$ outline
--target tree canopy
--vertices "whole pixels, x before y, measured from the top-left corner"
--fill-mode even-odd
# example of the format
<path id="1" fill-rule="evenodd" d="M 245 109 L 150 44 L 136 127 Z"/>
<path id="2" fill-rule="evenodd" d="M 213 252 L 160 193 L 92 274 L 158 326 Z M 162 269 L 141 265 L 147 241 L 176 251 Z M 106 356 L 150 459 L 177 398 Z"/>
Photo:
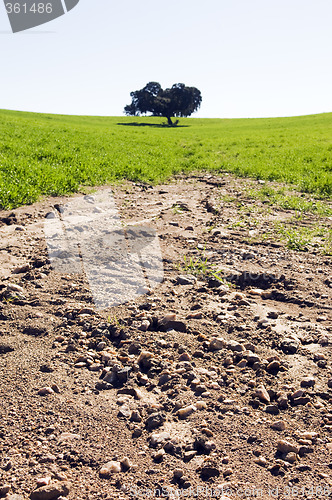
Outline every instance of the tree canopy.
<path id="1" fill-rule="evenodd" d="M 171 88 L 163 90 L 158 82 L 148 82 L 143 89 L 131 92 L 132 101 L 130 105 L 125 106 L 124 111 L 126 115 L 135 116 L 142 114 L 150 113 L 154 116 L 159 116 L 166 117 L 169 125 L 174 125 L 171 119 L 173 117 L 185 117 L 189 116 L 199 108 L 202 100 L 201 93 L 196 87 L 188 87 L 181 83 L 174 84 Z"/>

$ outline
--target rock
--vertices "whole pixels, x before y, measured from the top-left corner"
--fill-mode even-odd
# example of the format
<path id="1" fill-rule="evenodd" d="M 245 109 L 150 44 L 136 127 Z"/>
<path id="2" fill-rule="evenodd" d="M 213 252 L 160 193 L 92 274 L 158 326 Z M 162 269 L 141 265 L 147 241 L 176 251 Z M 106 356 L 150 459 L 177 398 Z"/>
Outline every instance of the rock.
<path id="1" fill-rule="evenodd" d="M 153 458 L 156 462 L 160 462 L 163 458 L 166 453 L 164 449 L 162 447 L 161 449 L 157 451 L 157 452 L 153 454 Z"/>
<path id="2" fill-rule="evenodd" d="M 138 327 L 139 330 L 146 332 L 150 326 L 150 321 L 146 319 L 145 321 L 144 319 Z"/>
<path id="3" fill-rule="evenodd" d="M 132 465 L 128 457 L 123 457 L 120 462 L 122 469 L 122 470 L 126 471 L 130 469 Z"/>
<path id="4" fill-rule="evenodd" d="M 183 469 L 179 468 L 177 468 L 173 470 L 173 476 L 176 480 L 177 479 L 181 478 L 184 474 L 184 473 Z"/>
<path id="5" fill-rule="evenodd" d="M 31 500 L 53 500 L 58 499 L 59 496 L 67 496 L 69 493 L 69 488 L 68 483 L 63 482 L 59 482 L 44 486 L 33 491 L 30 496 Z"/>
<path id="6" fill-rule="evenodd" d="M 5 500 L 25 500 L 23 496 L 18 494 L 11 494 L 13 495 L 6 496 Z"/>
<path id="7" fill-rule="evenodd" d="M 295 463 L 298 459 L 298 457 L 296 453 L 294 452 L 289 452 L 284 456 L 284 460 L 290 463 Z"/>
<path id="8" fill-rule="evenodd" d="M 54 390 L 50 387 L 44 387 L 38 390 L 38 395 L 43 396 L 47 395 L 54 394 Z"/>
<path id="9" fill-rule="evenodd" d="M 81 439 L 81 436 L 78 434 L 66 432 L 65 432 L 60 435 L 58 440 L 59 444 L 63 443 L 64 442 L 69 442 L 77 439 Z"/>
<path id="10" fill-rule="evenodd" d="M 315 380 L 313 377 L 305 377 L 301 382 L 301 387 L 307 388 L 310 387 L 314 387 L 316 381 Z"/>
<path id="11" fill-rule="evenodd" d="M 128 419 L 131 418 L 132 413 L 131 410 L 127 404 L 123 404 L 119 409 L 118 413 L 118 417 L 120 418 L 124 418 Z"/>
<path id="12" fill-rule="evenodd" d="M 190 406 L 184 407 L 179 409 L 177 413 L 179 417 L 179 418 L 184 419 L 186 418 L 195 411 L 197 410 L 197 407 L 193 405 L 188 405 Z"/>
<path id="13" fill-rule="evenodd" d="M 150 438 L 150 445 L 154 447 L 160 445 L 164 445 L 171 437 L 169 433 L 167 432 L 162 432 L 158 433 L 153 433 Z"/>
<path id="14" fill-rule="evenodd" d="M 220 337 L 211 339 L 209 345 L 209 349 L 213 351 L 214 350 L 220 350 L 226 347 L 226 343 L 224 339 Z"/>
<path id="15" fill-rule="evenodd" d="M 287 425 L 285 421 L 281 420 L 280 420 L 271 424 L 271 428 L 275 430 L 282 431 L 284 431 L 286 429 Z"/>
<path id="16" fill-rule="evenodd" d="M 258 457 L 258 458 L 253 461 L 258 465 L 265 467 L 267 465 L 267 461 L 265 457 L 261 456 Z"/>
<path id="17" fill-rule="evenodd" d="M 299 405 L 303 406 L 310 402 L 310 397 L 297 397 L 299 398 L 294 398 L 292 401 L 292 405 L 295 406 L 299 406 Z"/>
<path id="18" fill-rule="evenodd" d="M 231 351 L 240 352 L 245 351 L 245 347 L 237 341 L 231 340 L 229 341 L 228 341 L 226 345 L 228 349 L 233 350 Z"/>
<path id="19" fill-rule="evenodd" d="M 285 354 L 294 354 L 296 353 L 298 349 L 300 344 L 300 340 L 294 337 L 286 337 L 282 340 L 281 344 L 281 348 Z"/>
<path id="20" fill-rule="evenodd" d="M 270 405 L 267 405 L 265 409 L 266 412 L 270 414 L 277 415 L 279 414 L 279 410 L 278 405 L 274 404 Z"/>
<path id="21" fill-rule="evenodd" d="M 262 402 L 269 403 L 270 403 L 270 397 L 266 389 L 263 384 L 257 388 L 255 392 L 255 396 L 259 398 Z"/>
<path id="22" fill-rule="evenodd" d="M 200 474 L 203 481 L 207 481 L 209 479 L 213 477 L 218 477 L 220 476 L 220 472 L 218 468 L 214 466 L 206 465 L 202 467 Z"/>
<path id="23" fill-rule="evenodd" d="M 329 388 L 332 388 L 332 378 L 330 379 L 329 379 L 327 384 Z"/>
<path id="24" fill-rule="evenodd" d="M 286 454 L 292 452 L 298 454 L 299 452 L 299 447 L 290 443 L 290 442 L 283 440 L 279 440 L 277 443 L 277 450 L 282 453 Z"/>
<path id="25" fill-rule="evenodd" d="M 152 430 L 156 428 L 161 426 L 166 420 L 166 414 L 161 412 L 157 413 L 154 413 L 149 416 L 146 421 L 146 426 L 148 430 Z"/>
<path id="26" fill-rule="evenodd" d="M 113 474 L 120 473 L 121 471 L 121 463 L 117 461 L 109 461 L 100 469 L 99 473 L 101 477 L 105 478 L 109 478 Z"/>
<path id="27" fill-rule="evenodd" d="M 281 365 L 279 361 L 275 360 L 269 363 L 266 368 L 266 371 L 272 374 L 276 374 L 279 370 Z"/>
<path id="28" fill-rule="evenodd" d="M 4 485 L 0 485 L 0 497 L 2 497 L 6 495 L 10 490 L 10 485 L 6 484 Z"/>
<path id="29" fill-rule="evenodd" d="M 194 276 L 189 274 L 187 275 L 179 275 L 177 278 L 177 284 L 184 285 L 194 285 L 197 280 L 198 279 Z"/>

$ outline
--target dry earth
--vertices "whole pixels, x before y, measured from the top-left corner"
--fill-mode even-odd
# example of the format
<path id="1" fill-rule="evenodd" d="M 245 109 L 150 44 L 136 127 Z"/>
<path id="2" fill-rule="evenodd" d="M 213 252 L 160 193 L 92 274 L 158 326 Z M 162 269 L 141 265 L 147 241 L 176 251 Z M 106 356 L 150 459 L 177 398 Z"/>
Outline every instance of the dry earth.
<path id="1" fill-rule="evenodd" d="M 43 230 L 44 216 L 58 204 L 66 203 L 68 198 L 54 198 L 10 212 L 1 212 L 0 351 L 1 387 L 0 430 L 0 496 L 13 500 L 73 499 L 78 500 L 166 498 L 243 498 L 326 498 L 332 495 L 332 434 L 331 309 L 332 285 L 331 258 L 314 246 L 303 252 L 290 250 L 267 230 L 277 221 L 289 220 L 295 213 L 267 206 L 246 196 L 245 187 L 254 181 L 206 175 L 183 179 L 179 178 L 166 185 L 154 187 L 131 183 L 112 188 L 123 221 L 143 221 L 158 232 L 164 266 L 164 281 L 154 289 L 121 306 L 98 310 L 95 306 L 84 274 L 58 274 L 50 265 Z M 309 215 L 297 224 L 318 223 L 318 218 Z M 215 276 L 227 278 L 222 284 Z M 327 217 L 323 223 L 332 226 Z"/>

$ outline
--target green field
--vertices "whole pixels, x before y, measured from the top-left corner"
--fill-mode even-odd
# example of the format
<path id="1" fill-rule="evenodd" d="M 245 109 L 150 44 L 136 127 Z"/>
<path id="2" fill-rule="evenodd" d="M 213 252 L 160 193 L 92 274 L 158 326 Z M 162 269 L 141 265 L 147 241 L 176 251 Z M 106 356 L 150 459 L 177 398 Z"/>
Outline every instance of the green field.
<path id="1" fill-rule="evenodd" d="M 0 208 L 7 209 L 34 202 L 42 195 L 60 195 L 75 192 L 85 186 L 100 185 L 122 179 L 155 183 L 169 179 L 173 174 L 204 170 L 233 173 L 258 179 L 274 180 L 293 185 L 296 190 L 306 192 L 317 198 L 332 198 L 332 113 L 299 117 L 260 119 L 201 119 L 193 118 L 181 119 L 178 127 L 171 128 L 160 126 L 165 120 L 161 118 L 139 117 L 89 117 L 39 114 L 0 110 Z"/>

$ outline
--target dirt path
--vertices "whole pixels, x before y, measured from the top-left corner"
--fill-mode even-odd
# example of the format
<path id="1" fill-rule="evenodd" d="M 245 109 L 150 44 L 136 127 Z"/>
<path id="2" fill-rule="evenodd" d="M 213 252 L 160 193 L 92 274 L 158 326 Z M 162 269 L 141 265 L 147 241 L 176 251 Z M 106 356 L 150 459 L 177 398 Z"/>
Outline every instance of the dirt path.
<path id="1" fill-rule="evenodd" d="M 224 498 L 325 498 L 332 495 L 332 392 L 331 353 L 332 283 L 331 258 L 314 245 L 305 252 L 290 251 L 275 235 L 276 223 L 293 220 L 294 212 L 277 209 L 247 197 L 246 187 L 251 181 L 205 175 L 153 187 L 130 183 L 112 189 L 123 222 L 144 224 L 157 232 L 163 260 L 164 280 L 149 292 L 114 308 L 96 309 L 87 277 L 82 274 L 60 274 L 51 267 L 43 230 L 46 214 L 72 199 L 56 198 L 1 214 L 0 300 L 0 438 L 1 460 L 0 496 L 13 500 L 66 498 L 76 500 L 171 498 Z M 324 223 L 328 229 L 332 220 L 308 216 L 299 225 Z M 110 193 L 110 187 L 97 192 Z"/>

